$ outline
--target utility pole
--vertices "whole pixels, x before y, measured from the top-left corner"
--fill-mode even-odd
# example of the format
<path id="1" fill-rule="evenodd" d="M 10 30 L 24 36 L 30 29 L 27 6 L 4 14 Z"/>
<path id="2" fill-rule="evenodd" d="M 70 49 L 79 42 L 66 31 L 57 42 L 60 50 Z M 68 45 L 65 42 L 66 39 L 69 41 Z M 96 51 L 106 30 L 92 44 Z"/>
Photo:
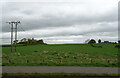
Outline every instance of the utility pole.
<path id="1" fill-rule="evenodd" d="M 16 52 L 16 48 L 17 40 L 17 25 L 21 22 L 19 21 L 15 22 L 17 21 L 11 21 L 6 23 L 11 24 L 11 52 Z M 14 34 L 15 32 L 15 36 Z M 15 37 L 15 38 L 14 39 L 14 37 Z"/>

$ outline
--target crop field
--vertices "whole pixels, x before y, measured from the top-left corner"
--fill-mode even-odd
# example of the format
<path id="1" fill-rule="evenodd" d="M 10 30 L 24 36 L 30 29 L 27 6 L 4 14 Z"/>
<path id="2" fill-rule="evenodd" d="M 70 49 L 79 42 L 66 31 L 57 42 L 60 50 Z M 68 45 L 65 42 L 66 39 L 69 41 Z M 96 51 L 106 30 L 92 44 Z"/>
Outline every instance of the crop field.
<path id="1" fill-rule="evenodd" d="M 94 47 L 89 44 L 57 44 L 37 45 L 19 46 L 17 46 L 17 52 L 10 52 L 10 47 L 2 47 L 2 60 L 3 66 L 89 66 L 112 67 L 118 67 L 118 48 L 114 48 L 116 47 L 114 46 L 118 44 L 102 43 L 97 43 L 93 45 L 99 46 L 103 46 L 101 47 Z"/>

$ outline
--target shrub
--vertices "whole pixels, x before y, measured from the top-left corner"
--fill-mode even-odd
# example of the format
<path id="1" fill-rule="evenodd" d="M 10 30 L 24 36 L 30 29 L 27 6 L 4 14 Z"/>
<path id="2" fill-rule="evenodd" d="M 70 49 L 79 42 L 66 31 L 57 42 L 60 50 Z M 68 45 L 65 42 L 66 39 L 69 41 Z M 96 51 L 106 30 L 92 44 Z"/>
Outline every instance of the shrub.
<path id="1" fill-rule="evenodd" d="M 115 48 L 120 48 L 120 45 L 115 45 Z"/>
<path id="2" fill-rule="evenodd" d="M 100 40 L 99 38 L 98 43 L 101 43 L 101 39 Z"/>
<path id="3" fill-rule="evenodd" d="M 97 42 L 93 39 L 92 39 L 87 43 L 95 43 Z"/>

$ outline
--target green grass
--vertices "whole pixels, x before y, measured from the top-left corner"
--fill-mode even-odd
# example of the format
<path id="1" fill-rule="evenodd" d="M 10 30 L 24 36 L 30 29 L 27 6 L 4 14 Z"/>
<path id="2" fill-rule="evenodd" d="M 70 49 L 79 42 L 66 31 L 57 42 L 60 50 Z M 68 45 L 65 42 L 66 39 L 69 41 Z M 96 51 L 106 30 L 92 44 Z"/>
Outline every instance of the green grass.
<path id="1" fill-rule="evenodd" d="M 120 76 L 120 74 L 107 74 L 103 73 L 101 74 L 89 73 L 91 74 L 87 73 L 4 73 L 1 75 L 66 75 L 71 76 L 69 75 L 76 76 Z"/>
<path id="2" fill-rule="evenodd" d="M 118 48 L 115 48 L 115 45 L 117 44 L 100 43 L 102 44 L 93 44 L 97 46 L 102 46 L 102 48 L 93 47 L 88 44 L 56 44 L 40 45 L 36 45 L 22 46 L 18 46 L 17 48 L 17 52 L 10 52 L 10 47 L 4 47 L 2 48 L 3 52 L 2 51 L 3 55 L 2 61 L 3 59 L 3 65 L 8 66 L 91 66 L 108 67 L 118 67 Z"/>

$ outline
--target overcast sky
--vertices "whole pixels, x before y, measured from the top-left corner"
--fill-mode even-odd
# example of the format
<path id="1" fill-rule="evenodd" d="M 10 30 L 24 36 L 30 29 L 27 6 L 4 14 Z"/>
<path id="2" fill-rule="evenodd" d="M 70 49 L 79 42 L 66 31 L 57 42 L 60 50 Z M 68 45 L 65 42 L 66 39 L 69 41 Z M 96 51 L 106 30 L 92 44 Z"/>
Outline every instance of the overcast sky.
<path id="1" fill-rule="evenodd" d="M 44 2 L 40 0 L 30 0 L 32 1 L 26 0 L 19 0 L 21 1 L 15 0 L 5 0 L 4 2 L 0 3 L 2 6 L 2 27 L 3 43 L 10 43 L 10 25 L 5 22 L 8 21 L 21 21 L 21 24 L 18 25 L 18 39 L 27 38 L 43 39 L 46 43 L 58 44 L 61 43 L 83 43 L 88 39 L 92 39 L 92 38 L 96 40 L 100 39 L 103 41 L 117 41 L 118 39 L 118 1 L 120 0 L 57 0 L 59 1 L 53 0 L 45 0 Z M 24 29 L 25 31 L 22 30 Z"/>

